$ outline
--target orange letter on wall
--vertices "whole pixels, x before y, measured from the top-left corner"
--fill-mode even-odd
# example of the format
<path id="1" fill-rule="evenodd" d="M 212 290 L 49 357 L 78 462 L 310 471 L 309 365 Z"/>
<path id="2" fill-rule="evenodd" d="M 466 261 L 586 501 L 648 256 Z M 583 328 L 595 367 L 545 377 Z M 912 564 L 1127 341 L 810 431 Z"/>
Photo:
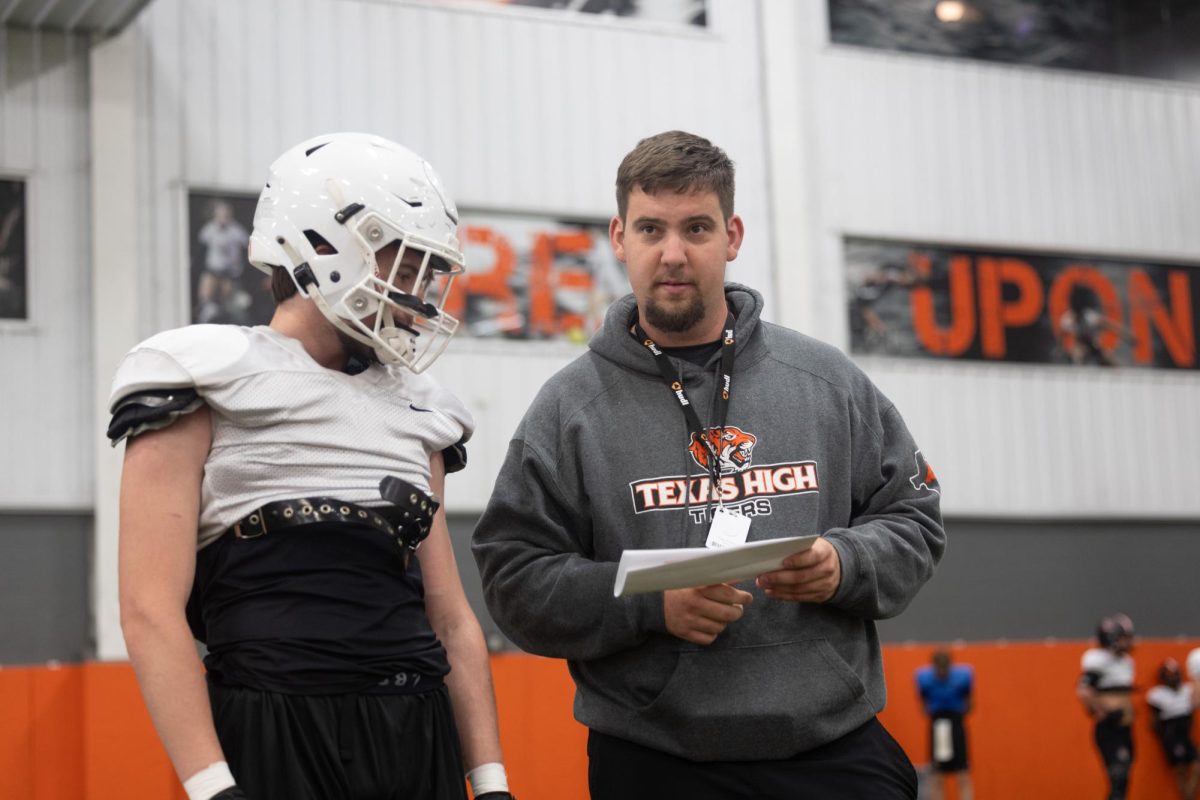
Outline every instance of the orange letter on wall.
<path id="1" fill-rule="evenodd" d="M 935 355 L 952 356 L 960 355 L 969 347 L 975 334 L 975 318 L 973 298 L 973 281 L 970 258 L 966 256 L 955 256 L 950 259 L 949 282 L 951 301 L 951 317 L 949 329 L 941 327 L 936 320 L 933 291 L 926 285 L 918 285 L 912 289 L 910 299 L 914 329 L 920 342 L 927 351 Z M 925 253 L 912 252 L 909 260 L 916 271 L 926 279 L 930 276 L 932 269 L 929 256 Z"/>
<path id="2" fill-rule="evenodd" d="M 1128 290 L 1131 307 L 1130 314 L 1131 328 L 1135 342 L 1133 350 L 1134 357 L 1139 363 L 1148 364 L 1152 358 L 1150 323 L 1154 324 L 1170 356 L 1178 367 L 1191 367 L 1195 365 L 1194 321 L 1188 272 L 1174 269 L 1168 273 L 1168 289 L 1170 297 L 1170 312 L 1165 308 L 1148 275 L 1142 269 L 1132 269 L 1130 275 Z"/>
<path id="3" fill-rule="evenodd" d="M 462 281 L 460 291 L 452 292 L 447 299 L 446 310 L 461 321 L 468 295 L 482 295 L 502 302 L 503 308 L 497 315 L 498 319 L 519 320 L 515 297 L 509 282 L 515 263 L 515 254 L 507 238 L 488 227 L 467 225 L 462 228 L 464 242 L 486 246 L 492 249 L 496 258 L 490 270 L 483 272 L 472 269 L 458 279 Z"/>
<path id="4" fill-rule="evenodd" d="M 586 253 L 592 249 L 592 238 L 586 230 L 568 232 L 539 233 L 535 236 L 532 248 L 530 283 L 530 326 L 532 330 L 551 337 L 559 332 L 583 327 L 583 318 L 577 314 L 564 314 L 562 320 L 558 320 L 554 293 L 556 288 L 591 288 L 591 276 L 587 272 L 559 269 L 554 266 L 557 255 L 561 253 Z"/>
<path id="5" fill-rule="evenodd" d="M 1028 263 L 1012 258 L 979 257 L 978 261 L 979 281 L 981 351 L 986 358 L 1003 359 L 1006 354 L 1006 328 L 1025 326 L 1036 322 L 1043 309 L 1044 294 L 1040 276 Z M 1005 283 L 1013 285 L 1019 289 L 1017 300 L 1004 303 L 1001 286 Z"/>

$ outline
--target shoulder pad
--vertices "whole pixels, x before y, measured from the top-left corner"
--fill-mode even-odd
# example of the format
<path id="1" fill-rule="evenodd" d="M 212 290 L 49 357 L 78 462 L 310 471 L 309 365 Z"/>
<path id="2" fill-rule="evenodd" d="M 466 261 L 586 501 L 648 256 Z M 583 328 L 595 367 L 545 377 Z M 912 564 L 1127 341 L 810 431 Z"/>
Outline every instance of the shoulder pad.
<path id="1" fill-rule="evenodd" d="M 1096 672 L 1101 671 L 1111 664 L 1111 657 L 1107 650 L 1097 648 L 1093 648 L 1086 651 L 1083 655 L 1081 662 L 1082 669 L 1086 672 Z"/>
<path id="2" fill-rule="evenodd" d="M 413 403 L 434 411 L 454 422 L 461 431 L 458 441 L 441 450 L 446 475 L 463 470 L 467 463 L 467 453 L 466 444 L 474 432 L 474 421 L 471 414 L 458 398 L 427 373 L 416 374 L 405 372 L 397 376 L 404 382 Z M 404 368 L 392 367 L 393 375 Z"/>
<path id="3" fill-rule="evenodd" d="M 198 409 L 204 403 L 193 388 L 177 388 L 175 389 L 151 390 L 126 395 L 117 402 L 106 434 L 114 446 L 124 439 L 148 431 L 167 427 L 180 417 Z"/>
<path id="4" fill-rule="evenodd" d="M 123 399 L 129 395 L 150 390 L 182 388 L 196 388 L 202 395 L 204 387 L 244 356 L 249 346 L 246 331 L 240 327 L 225 325 L 193 325 L 160 333 L 139 344 L 124 357 L 114 377 L 109 402 L 110 411 L 114 411 Z"/>
<path id="5" fill-rule="evenodd" d="M 475 423 L 472 415 L 461 401 L 432 376 L 427 373 L 416 374 L 408 373 L 403 379 L 409 391 L 413 403 L 437 412 L 457 423 L 462 429 L 461 443 L 468 441 L 474 432 Z M 393 371 L 404 368 L 393 367 Z"/>

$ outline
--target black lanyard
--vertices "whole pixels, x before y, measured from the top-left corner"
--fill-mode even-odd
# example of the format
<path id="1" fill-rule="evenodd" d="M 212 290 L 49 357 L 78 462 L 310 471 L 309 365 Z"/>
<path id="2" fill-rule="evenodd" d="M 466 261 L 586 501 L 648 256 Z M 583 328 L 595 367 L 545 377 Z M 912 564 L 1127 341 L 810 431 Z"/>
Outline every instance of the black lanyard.
<path id="1" fill-rule="evenodd" d="M 652 355 L 669 388 L 680 404 L 694 441 L 700 441 L 709 453 L 709 472 L 712 485 L 710 496 L 720 497 L 719 488 L 720 472 L 719 449 L 709 438 L 685 390 L 681 379 L 672 365 L 669 358 L 648 335 L 638 322 L 634 322 L 633 331 L 641 343 Z M 731 393 L 731 382 L 735 356 L 734 315 L 729 311 L 724 326 L 721 361 L 721 385 L 716 397 L 716 412 L 719 443 L 723 438 Z"/>

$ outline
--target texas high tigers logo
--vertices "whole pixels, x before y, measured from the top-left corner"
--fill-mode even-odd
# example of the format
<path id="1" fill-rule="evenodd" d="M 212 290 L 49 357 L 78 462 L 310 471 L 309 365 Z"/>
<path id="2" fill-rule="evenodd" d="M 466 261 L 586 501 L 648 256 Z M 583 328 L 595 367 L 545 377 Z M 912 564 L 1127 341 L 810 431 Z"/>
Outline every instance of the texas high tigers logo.
<path id="1" fill-rule="evenodd" d="M 751 464 L 753 449 L 757 441 L 757 437 L 734 426 L 727 426 L 723 428 L 710 428 L 704 431 L 704 436 L 713 452 L 717 452 L 721 474 L 739 473 L 747 469 Z M 688 450 L 697 464 L 707 472 L 710 468 L 710 448 L 694 433 Z"/>

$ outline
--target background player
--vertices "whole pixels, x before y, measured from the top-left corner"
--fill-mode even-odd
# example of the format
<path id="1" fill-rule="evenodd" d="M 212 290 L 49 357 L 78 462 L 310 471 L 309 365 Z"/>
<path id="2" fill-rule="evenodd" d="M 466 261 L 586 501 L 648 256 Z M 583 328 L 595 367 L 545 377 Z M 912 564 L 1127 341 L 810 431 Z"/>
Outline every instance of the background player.
<path id="1" fill-rule="evenodd" d="M 925 711 L 930 720 L 930 757 L 933 773 L 930 796 L 935 800 L 943 797 L 945 786 L 950 776 L 955 776 L 960 800 L 973 800 L 973 788 L 969 772 L 968 748 L 964 721 L 965 715 L 972 710 L 974 679 L 973 669 L 967 664 L 953 665 L 950 652 L 940 648 L 933 653 L 931 665 L 920 668 L 916 674 L 916 681 Z"/>
<path id="2" fill-rule="evenodd" d="M 1196 699 L 1194 683 L 1183 681 L 1183 675 L 1179 662 L 1169 657 L 1160 666 L 1158 672 L 1158 684 L 1150 689 L 1146 698 L 1150 710 L 1153 728 L 1162 746 L 1165 757 L 1175 772 L 1180 795 L 1183 800 L 1193 800 L 1200 778 L 1200 764 L 1197 760 L 1197 750 L 1191 736 Z"/>
<path id="3" fill-rule="evenodd" d="M 1109 800 L 1122 800 L 1126 797 L 1133 754 L 1131 727 L 1134 714 L 1132 695 L 1134 676 L 1134 663 L 1129 653 L 1133 646 L 1134 636 L 1133 624 L 1128 616 L 1119 613 L 1103 618 L 1097 628 L 1097 647 L 1087 650 L 1082 657 L 1082 673 L 1077 689 L 1077 694 L 1088 712 L 1095 720 L 1094 739 L 1105 767 L 1110 787 Z"/>

